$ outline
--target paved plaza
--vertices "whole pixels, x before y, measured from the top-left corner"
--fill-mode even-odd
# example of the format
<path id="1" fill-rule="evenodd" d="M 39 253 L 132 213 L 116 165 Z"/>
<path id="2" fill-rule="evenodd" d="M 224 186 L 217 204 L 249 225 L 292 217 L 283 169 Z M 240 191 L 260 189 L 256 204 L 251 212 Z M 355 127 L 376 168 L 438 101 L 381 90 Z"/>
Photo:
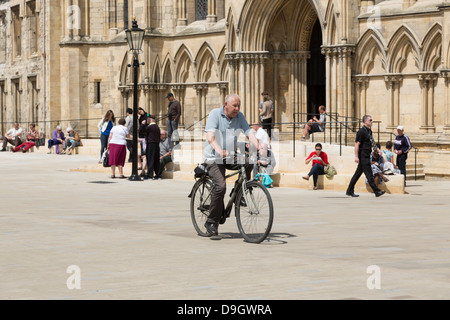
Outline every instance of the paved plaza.
<path id="1" fill-rule="evenodd" d="M 359 198 L 348 198 L 342 192 L 279 188 L 270 189 L 275 208 L 275 220 L 269 240 L 257 245 L 244 242 L 232 217 L 220 230 L 223 240 L 215 241 L 197 236 L 191 223 L 188 194 L 194 182 L 168 180 L 135 182 L 110 178 L 104 173 L 71 171 L 83 165 L 95 163 L 98 159 L 87 156 L 65 156 L 38 154 L 14 154 L 6 152 L 0 154 L 0 299 L 113 299 L 216 300 L 265 299 L 269 300 L 332 299 L 450 299 L 450 208 L 449 199 L 450 182 L 434 181 L 409 181 L 405 195 L 387 195 L 377 198 L 368 193 L 361 193 Z"/>

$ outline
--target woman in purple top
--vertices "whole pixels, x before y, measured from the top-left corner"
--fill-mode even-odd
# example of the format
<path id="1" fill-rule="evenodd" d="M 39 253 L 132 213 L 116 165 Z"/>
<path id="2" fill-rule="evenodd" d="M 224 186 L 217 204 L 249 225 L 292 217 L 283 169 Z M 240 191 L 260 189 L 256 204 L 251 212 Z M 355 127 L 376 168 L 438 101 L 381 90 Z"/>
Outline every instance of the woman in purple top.
<path id="1" fill-rule="evenodd" d="M 65 141 L 65 139 L 64 132 L 62 131 L 60 126 L 57 126 L 56 130 L 54 130 L 52 135 L 52 139 L 48 140 L 48 146 L 49 150 L 48 154 L 51 154 L 52 152 L 51 150 L 53 146 L 56 146 L 56 150 L 55 151 L 57 155 L 59 152 L 59 145 L 63 144 Z"/>

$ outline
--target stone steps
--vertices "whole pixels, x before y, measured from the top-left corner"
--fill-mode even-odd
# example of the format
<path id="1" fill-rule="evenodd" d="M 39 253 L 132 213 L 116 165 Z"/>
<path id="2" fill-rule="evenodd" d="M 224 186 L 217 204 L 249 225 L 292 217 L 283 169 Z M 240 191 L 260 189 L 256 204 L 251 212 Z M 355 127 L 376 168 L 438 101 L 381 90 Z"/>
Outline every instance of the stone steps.
<path id="1" fill-rule="evenodd" d="M 295 158 L 293 153 L 294 144 L 290 141 L 282 141 L 273 143 L 272 147 L 276 158 L 277 165 L 274 174 L 271 176 L 274 181 L 273 185 L 277 187 L 304 188 L 313 188 L 313 178 L 306 182 L 302 177 L 308 173 L 312 164 L 306 165 L 305 160 L 308 155 L 314 151 L 315 143 L 297 141 L 295 144 Z M 353 147 L 340 147 L 335 145 L 323 144 L 323 149 L 328 155 L 329 161 L 336 169 L 338 174 L 331 179 L 321 176 L 318 183 L 319 189 L 345 191 L 356 167 L 354 160 L 354 151 Z M 163 175 L 163 179 L 174 179 L 179 180 L 194 181 L 194 169 L 200 163 L 202 163 L 203 141 L 193 141 L 191 142 L 183 142 L 178 146 L 174 152 L 174 163 L 168 165 Z M 100 144 L 100 140 L 86 140 L 83 147 L 78 148 L 78 154 L 91 155 L 95 158 L 99 157 Z M 403 176 L 390 176 L 391 181 L 386 184 L 382 183 L 381 188 L 392 193 L 404 193 Z M 107 175 L 110 175 L 112 169 L 106 168 L 96 162 L 91 165 L 85 165 L 73 170 L 75 171 L 103 172 Z M 365 192 L 369 191 L 363 176 L 358 183 L 355 190 L 358 192 Z M 131 173 L 131 163 L 126 163 L 124 170 L 124 174 L 128 177 Z M 237 177 L 232 177 L 228 182 L 233 182 Z"/>

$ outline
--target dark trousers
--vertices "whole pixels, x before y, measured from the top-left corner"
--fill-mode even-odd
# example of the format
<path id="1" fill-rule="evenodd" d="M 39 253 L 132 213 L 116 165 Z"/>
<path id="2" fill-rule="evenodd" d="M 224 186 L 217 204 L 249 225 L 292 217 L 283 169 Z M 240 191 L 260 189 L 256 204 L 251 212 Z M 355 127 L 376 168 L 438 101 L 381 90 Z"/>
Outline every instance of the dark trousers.
<path id="1" fill-rule="evenodd" d="M 347 190 L 347 193 L 352 193 L 354 192 L 354 188 L 357 182 L 363 173 L 366 177 L 369 184 L 373 191 L 374 192 L 379 192 L 380 190 L 376 185 L 374 179 L 371 167 L 370 156 L 360 156 L 359 159 L 359 163 L 355 172 L 351 180 Z"/>
<path id="2" fill-rule="evenodd" d="M 155 174 L 156 179 L 160 178 L 160 149 L 158 141 L 157 143 L 153 142 L 151 143 L 147 143 L 147 154 L 146 152 L 147 160 L 147 169 L 148 167 L 147 175 L 149 178 L 153 178 L 153 174 Z"/>
<path id="3" fill-rule="evenodd" d="M 214 184 L 214 188 L 211 196 L 210 213 L 207 222 L 218 224 L 220 222 L 224 209 L 224 198 L 226 191 L 226 186 L 225 173 L 226 169 L 231 170 L 236 170 L 238 167 L 232 164 L 217 164 L 215 162 L 207 163 L 206 167 L 211 178 Z M 249 180 L 253 168 L 253 164 L 245 164 L 246 174 L 248 180 Z"/>
<path id="4" fill-rule="evenodd" d="M 269 138 L 271 138 L 272 121 L 272 118 L 270 118 L 262 120 L 262 125 L 263 129 L 267 131 Z"/>
<path id="5" fill-rule="evenodd" d="M 399 155 L 397 155 L 397 157 L 396 164 L 402 175 L 403 173 L 405 180 L 406 182 L 406 161 L 408 157 L 408 155 L 407 153 L 403 153 Z"/>
<path id="6" fill-rule="evenodd" d="M 320 165 L 321 164 L 316 163 L 312 168 L 309 173 L 308 176 L 313 176 L 314 185 L 315 187 L 317 186 L 318 176 L 320 175 L 324 175 L 324 166 Z"/>
<path id="7" fill-rule="evenodd" d="M 107 135 L 101 134 L 100 138 L 101 140 L 101 146 L 100 157 L 102 157 L 105 150 L 107 149 L 109 136 Z"/>
<path id="8" fill-rule="evenodd" d="M 132 162 L 133 148 L 133 140 L 126 140 L 126 146 L 129 152 L 129 157 L 128 162 Z"/>
<path id="9" fill-rule="evenodd" d="M 15 140 L 9 140 L 5 137 L 4 137 L 2 149 L 6 149 L 8 143 L 12 144 L 15 147 L 20 146 L 18 145 L 22 144 L 22 142 L 20 138 L 18 137 L 17 136 Z"/>
<path id="10" fill-rule="evenodd" d="M 161 176 L 165 168 L 166 164 L 170 163 L 171 161 L 172 163 L 172 156 L 165 156 L 167 157 L 163 157 L 160 161 L 159 176 Z"/>

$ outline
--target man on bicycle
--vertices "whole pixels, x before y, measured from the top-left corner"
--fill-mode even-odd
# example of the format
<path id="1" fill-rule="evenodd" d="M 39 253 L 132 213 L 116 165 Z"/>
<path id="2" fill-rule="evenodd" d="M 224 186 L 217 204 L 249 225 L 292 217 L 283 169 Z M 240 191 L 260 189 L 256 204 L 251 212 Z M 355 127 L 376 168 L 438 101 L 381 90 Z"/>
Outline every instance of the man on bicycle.
<path id="1" fill-rule="evenodd" d="M 224 209 L 224 198 L 226 191 L 225 170 L 236 170 L 237 168 L 234 156 L 237 150 L 237 139 L 240 133 L 244 133 L 249 139 L 252 144 L 251 151 L 256 151 L 257 141 L 254 134 L 251 131 L 248 123 L 244 116 L 240 111 L 241 100 L 237 94 L 232 94 L 227 97 L 223 107 L 212 110 L 208 118 L 205 129 L 207 139 L 203 153 L 207 170 L 215 186 L 211 196 L 210 211 L 205 227 L 209 234 L 214 235 L 218 235 L 218 228 Z M 253 164 L 249 164 L 246 160 L 244 164 L 248 178 L 249 180 L 253 168 Z"/>

